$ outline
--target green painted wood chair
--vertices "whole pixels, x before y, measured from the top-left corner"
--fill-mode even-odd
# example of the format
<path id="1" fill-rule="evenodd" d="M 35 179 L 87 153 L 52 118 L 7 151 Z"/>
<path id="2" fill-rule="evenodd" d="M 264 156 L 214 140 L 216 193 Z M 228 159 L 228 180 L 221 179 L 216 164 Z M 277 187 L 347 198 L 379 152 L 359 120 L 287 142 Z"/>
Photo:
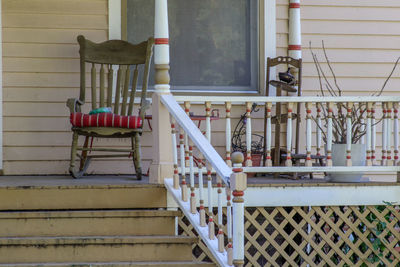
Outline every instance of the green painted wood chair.
<path id="1" fill-rule="evenodd" d="M 146 109 L 150 106 L 146 98 L 150 65 L 154 42 L 153 38 L 136 45 L 120 40 L 112 40 L 101 43 L 94 43 L 80 35 L 77 39 L 80 47 L 80 92 L 79 99 L 72 98 L 67 100 L 67 105 L 70 110 L 70 121 L 72 125 L 73 138 L 71 149 L 71 158 L 69 172 L 74 178 L 78 178 L 85 174 L 92 158 L 106 158 L 125 157 L 132 155 L 136 176 L 140 180 L 142 175 L 140 138 Z M 103 138 L 131 138 L 131 148 L 126 149 L 103 147 L 93 147 L 89 146 L 90 137 Z M 78 146 L 78 136 L 85 136 L 83 146 Z M 140 97 L 140 104 L 136 107 L 134 103 L 135 95 Z M 142 77 L 142 87 L 137 89 L 138 79 Z M 90 87 L 90 97 L 86 97 L 86 86 Z M 79 156 L 80 160 L 79 168 L 74 167 Z M 143 66 L 143 75 L 139 75 L 139 71 Z M 87 115 L 82 111 L 92 109 Z M 117 69 L 115 78 L 114 69 Z M 90 76 L 90 81 L 85 80 Z"/>

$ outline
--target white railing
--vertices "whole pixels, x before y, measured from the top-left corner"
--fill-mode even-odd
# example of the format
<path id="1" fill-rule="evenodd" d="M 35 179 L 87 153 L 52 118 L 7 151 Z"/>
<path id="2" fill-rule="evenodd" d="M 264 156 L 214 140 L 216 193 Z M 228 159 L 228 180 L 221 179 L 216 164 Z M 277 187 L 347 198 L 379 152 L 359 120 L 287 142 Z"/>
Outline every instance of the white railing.
<path id="1" fill-rule="evenodd" d="M 171 114 L 172 149 L 173 153 L 174 175 L 172 179 L 165 179 L 165 184 L 177 203 L 221 266 L 241 266 L 244 262 L 244 192 L 248 186 L 245 172 L 272 173 L 360 172 L 400 172 L 399 161 L 399 139 L 398 110 L 400 97 L 240 97 L 174 96 L 167 94 L 161 96 L 161 100 Z M 272 143 L 276 129 L 272 129 L 274 109 L 277 105 L 288 114 L 282 124 L 286 124 L 286 137 L 282 138 L 286 153 L 283 162 L 284 167 L 279 164 L 273 165 L 272 151 L 274 147 Z M 232 128 L 231 124 L 233 108 L 240 108 L 240 104 L 245 106 L 246 127 L 245 132 L 245 159 L 241 153 L 232 153 L 231 141 L 232 137 Z M 216 106 L 222 106 L 225 110 L 225 122 L 218 125 L 225 125 L 225 159 L 224 161 L 211 144 L 212 132 L 211 109 Z M 264 166 L 252 166 L 252 142 L 254 119 L 265 122 L 264 134 L 265 160 Z M 304 148 L 302 162 L 293 164 L 292 159 L 299 151 L 294 152 L 292 144 L 294 137 L 293 124 L 296 117 L 293 111 L 295 107 L 304 113 L 300 139 Z M 342 137 L 345 141 L 346 149 L 343 156 L 346 160 L 344 166 L 333 166 L 331 151 L 338 127 L 342 127 Z M 364 142 L 367 148 L 366 159 L 366 166 L 353 166 L 351 144 L 355 141 L 359 143 Z M 191 108 L 195 105 L 204 105 L 205 121 L 204 134 L 193 122 L 189 115 Z M 266 109 L 261 117 L 253 118 L 251 110 L 254 103 Z M 217 201 L 213 200 L 213 178 L 212 173 L 216 173 Z M 321 158 L 319 166 L 314 166 L 312 159 L 314 154 Z M 365 131 L 365 137 L 358 136 L 354 137 L 353 131 Z M 353 118 L 357 118 L 360 129 L 354 126 Z M 217 215 L 215 218 L 213 202 L 217 207 Z M 381 134 L 381 147 L 376 140 Z M 223 209 L 226 209 L 226 221 L 223 217 Z M 195 184 L 195 175 L 197 175 L 198 190 Z M 343 125 L 337 125 L 339 116 Z M 227 237 L 227 245 L 224 240 L 224 230 Z M 353 112 L 358 112 L 362 115 L 354 116 Z M 206 188 L 204 181 L 204 173 L 206 177 Z M 297 119 L 301 118 L 301 114 L 297 114 Z M 301 148 L 297 142 L 297 151 Z M 282 120 L 275 118 L 275 123 Z M 242 161 L 247 165 L 242 168 Z M 207 213 L 205 207 L 206 203 L 208 206 Z M 183 103 L 183 109 L 178 103 Z M 231 194 L 234 197 L 231 204 Z M 226 192 L 222 192 L 225 186 Z"/>
<path id="2" fill-rule="evenodd" d="M 211 131 L 206 131 L 206 138 L 188 116 L 189 105 L 185 104 L 185 111 L 181 108 L 172 95 L 162 95 L 161 100 L 171 114 L 171 120 L 174 172 L 174 178 L 165 180 L 165 185 L 195 229 L 221 266 L 242 266 L 244 262 L 244 202 L 243 195 L 247 185 L 246 176 L 241 167 L 244 155 L 237 153 L 235 157 L 237 162 L 233 164 L 233 171 L 210 144 Z M 194 145 L 197 149 L 197 155 L 198 169 L 202 170 L 204 164 L 206 168 L 207 184 L 207 199 L 208 207 L 207 214 L 204 206 L 205 200 L 203 177 L 203 171 L 198 172 L 198 197 L 195 192 Z M 217 218 L 214 217 L 212 194 L 213 196 L 212 170 L 216 171 L 218 193 Z M 223 209 L 222 190 L 224 186 L 226 190 L 226 222 L 226 226 L 223 225 Z M 206 102 L 206 108 L 208 119 L 206 119 L 207 128 L 210 129 L 210 110 Z M 179 126 L 179 154 L 177 147 L 176 126 Z M 224 227 L 228 238 L 226 247 L 224 237 Z M 178 162 L 180 162 L 181 169 L 179 180 Z M 188 189 L 186 178 L 189 174 L 189 187 Z M 186 173 L 186 165 L 189 165 L 189 173 Z M 231 205 L 231 194 L 234 198 Z M 205 224 L 208 217 L 208 225 Z M 217 236 L 215 229 L 217 225 Z M 188 196 L 190 190 L 190 198 Z"/>
<path id="3" fill-rule="evenodd" d="M 398 113 L 400 97 L 386 96 L 361 97 L 356 96 L 348 97 L 248 97 L 236 96 L 232 97 L 220 96 L 175 96 L 176 101 L 185 103 L 189 107 L 194 104 L 204 105 L 206 110 L 217 106 L 226 108 L 225 119 L 225 144 L 226 150 L 225 157 L 226 163 L 230 165 L 232 129 L 231 123 L 232 119 L 231 111 L 233 107 L 243 106 L 240 111 L 245 113 L 246 119 L 245 145 L 246 161 L 245 172 L 269 173 L 304 173 L 365 172 L 389 172 L 396 173 L 400 171 L 399 162 L 399 130 Z M 259 166 L 253 166 L 252 157 L 252 138 L 254 131 L 252 114 L 250 109 L 255 102 L 260 109 L 263 117 L 257 116 L 258 124 L 265 123 L 265 130 L 261 134 L 265 140 L 264 145 L 263 164 Z M 275 147 L 273 143 L 276 137 L 273 124 L 284 119 L 281 123 L 281 129 L 287 138 L 280 138 L 280 149 L 285 151 L 284 164 L 274 163 L 272 153 Z M 342 142 L 347 145 L 343 157 L 347 159 L 344 166 L 334 166 L 332 159 L 332 147 L 337 137 L 339 128 L 341 128 Z M 352 160 L 352 143 L 364 143 L 366 147 L 365 166 L 354 164 Z M 302 120 L 296 151 L 294 147 L 295 139 L 293 125 L 295 121 L 294 110 L 300 111 L 297 117 Z M 274 116 L 277 105 L 288 114 L 279 121 Z M 292 164 L 294 153 L 303 154 L 303 158 L 298 160 L 296 164 Z M 206 123 L 206 133 L 212 132 L 211 123 Z M 313 163 L 315 156 L 320 156 L 322 164 Z M 337 125 L 339 116 L 341 125 Z M 221 120 L 224 115 L 221 111 Z M 277 154 L 280 158 L 283 155 Z"/>

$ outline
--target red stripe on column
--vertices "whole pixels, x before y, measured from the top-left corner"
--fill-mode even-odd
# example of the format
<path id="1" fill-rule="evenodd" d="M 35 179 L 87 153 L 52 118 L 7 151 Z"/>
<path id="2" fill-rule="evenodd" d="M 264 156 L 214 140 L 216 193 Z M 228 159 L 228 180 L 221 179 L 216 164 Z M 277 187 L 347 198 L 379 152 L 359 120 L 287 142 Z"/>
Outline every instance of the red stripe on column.
<path id="1" fill-rule="evenodd" d="M 156 38 L 155 41 L 156 46 L 158 44 L 169 44 L 169 39 L 167 38 Z"/>
<path id="2" fill-rule="evenodd" d="M 289 6 L 289 8 L 300 8 L 300 3 L 290 3 Z"/>
<path id="3" fill-rule="evenodd" d="M 301 50 L 301 45 L 288 45 L 288 50 Z"/>

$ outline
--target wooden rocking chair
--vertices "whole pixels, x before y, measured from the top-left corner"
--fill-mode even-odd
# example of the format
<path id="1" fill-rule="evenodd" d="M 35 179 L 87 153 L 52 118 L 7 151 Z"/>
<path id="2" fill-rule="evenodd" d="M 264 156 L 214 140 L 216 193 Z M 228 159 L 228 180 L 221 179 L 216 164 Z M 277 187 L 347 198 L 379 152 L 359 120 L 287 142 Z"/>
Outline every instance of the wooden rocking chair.
<path id="1" fill-rule="evenodd" d="M 70 121 L 72 125 L 73 136 L 71 150 L 71 158 L 69 172 L 74 178 L 78 178 L 85 174 L 92 158 L 126 157 L 132 154 L 137 178 L 139 181 L 142 175 L 140 138 L 146 109 L 150 106 L 146 98 L 146 93 L 148 85 L 149 71 L 154 41 L 153 37 L 139 44 L 134 45 L 122 40 L 112 40 L 97 44 L 90 41 L 80 35 L 77 39 L 80 46 L 80 92 L 79 99 L 72 98 L 67 100 L 67 105 L 70 110 Z M 89 147 L 89 137 L 104 138 L 131 138 L 131 149 L 125 149 Z M 138 77 L 138 65 L 144 65 L 142 87 L 140 93 L 140 104 L 138 111 L 134 112 L 134 102 Z M 86 68 L 90 63 L 91 91 L 91 98 L 85 98 L 86 80 Z M 87 155 L 90 151 L 119 152 L 119 154 Z M 86 102 L 91 103 L 91 112 L 85 115 L 82 111 Z M 78 146 L 78 138 L 81 135 L 86 137 L 83 146 Z M 80 165 L 78 169 L 75 168 L 76 156 L 80 157 Z M 116 82 L 114 84 L 114 66 L 118 66 Z M 132 89 L 129 90 L 131 80 L 130 78 L 133 70 Z M 77 154 L 78 149 L 81 153 Z"/>

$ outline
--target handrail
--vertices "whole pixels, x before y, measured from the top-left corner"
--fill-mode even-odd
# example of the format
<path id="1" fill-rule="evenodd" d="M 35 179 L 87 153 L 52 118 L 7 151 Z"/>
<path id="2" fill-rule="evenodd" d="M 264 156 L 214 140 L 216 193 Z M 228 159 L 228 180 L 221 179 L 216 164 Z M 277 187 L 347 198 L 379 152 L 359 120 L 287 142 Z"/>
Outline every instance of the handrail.
<path id="1" fill-rule="evenodd" d="M 299 97 L 285 96 L 276 97 L 256 96 L 175 96 L 175 100 L 179 102 L 183 101 L 202 102 L 238 102 L 242 103 L 246 102 L 259 103 L 269 102 L 276 103 L 274 102 L 285 103 L 320 102 L 333 102 L 337 103 L 356 102 L 400 102 L 400 96 L 342 96 L 338 97 L 306 96 Z"/>
<path id="2" fill-rule="evenodd" d="M 230 182 L 229 181 L 232 171 L 210 143 L 208 141 L 201 132 L 176 101 L 174 95 L 165 94 L 161 96 L 161 101 L 167 108 L 174 118 L 190 137 L 201 152 L 207 160 L 207 161 L 211 163 L 217 174 L 221 177 L 225 184 L 229 186 Z"/>

